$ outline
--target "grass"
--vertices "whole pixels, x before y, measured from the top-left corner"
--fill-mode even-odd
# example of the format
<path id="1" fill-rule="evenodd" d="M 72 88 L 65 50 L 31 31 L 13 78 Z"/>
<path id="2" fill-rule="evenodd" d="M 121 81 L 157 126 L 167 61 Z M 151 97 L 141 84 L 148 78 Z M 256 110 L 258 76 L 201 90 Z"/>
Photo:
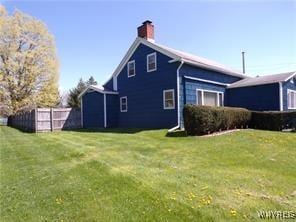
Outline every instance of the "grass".
<path id="1" fill-rule="evenodd" d="M 253 130 L 245 130 L 215 137 L 167 137 L 166 130 L 128 131 L 103 131 L 99 132 L 73 131 L 34 134 L 24 133 L 10 127 L 0 127 L 1 168 L 0 221 L 242 221 L 261 221 L 257 215 L 257 210 L 283 210 L 296 211 L 296 134 Z"/>

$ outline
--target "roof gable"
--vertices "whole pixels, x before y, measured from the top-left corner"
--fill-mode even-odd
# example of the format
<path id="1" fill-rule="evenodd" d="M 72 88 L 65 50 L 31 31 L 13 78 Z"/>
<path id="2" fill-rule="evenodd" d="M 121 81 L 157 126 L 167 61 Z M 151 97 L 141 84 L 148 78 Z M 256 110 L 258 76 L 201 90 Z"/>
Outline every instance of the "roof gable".
<path id="1" fill-rule="evenodd" d="M 89 86 L 78 95 L 78 99 L 79 98 L 89 91 L 90 90 L 91 90 L 104 94 L 118 94 L 118 92 L 106 90 L 105 91 L 104 87 L 93 85 L 91 85 Z"/>
<path id="2" fill-rule="evenodd" d="M 181 61 L 188 64 L 206 69 L 207 69 L 242 78 L 246 78 L 247 76 L 240 72 L 229 68 L 223 65 L 213 61 L 194 55 L 177 50 L 152 42 L 142 38 L 137 37 L 130 47 L 118 66 L 113 73 L 111 77 L 105 84 L 113 78 L 117 78 L 117 77 L 131 57 L 140 44 L 146 45 L 147 46 L 173 59 L 169 62 L 174 62 Z M 114 85 L 113 89 L 117 91 L 116 81 L 114 81 Z"/>

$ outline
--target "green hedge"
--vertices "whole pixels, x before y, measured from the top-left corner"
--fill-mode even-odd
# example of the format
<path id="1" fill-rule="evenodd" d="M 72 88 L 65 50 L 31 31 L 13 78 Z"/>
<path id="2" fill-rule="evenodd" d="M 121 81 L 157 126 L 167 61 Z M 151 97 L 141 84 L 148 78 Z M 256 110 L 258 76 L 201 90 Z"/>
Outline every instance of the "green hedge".
<path id="1" fill-rule="evenodd" d="M 296 112 L 281 112 L 275 111 L 271 112 L 259 112 L 253 111 L 252 114 L 250 123 L 250 127 L 252 128 L 259 129 L 274 130 L 279 131 L 283 129 L 295 129 L 296 127 Z"/>
<path id="2" fill-rule="evenodd" d="M 183 110 L 184 124 L 185 129 L 188 135 L 202 135 L 215 132 L 222 130 L 232 129 L 237 128 L 242 128 L 247 126 L 250 120 L 251 116 L 251 112 L 246 109 L 241 108 L 219 107 L 204 106 L 192 105 L 185 105 Z"/>

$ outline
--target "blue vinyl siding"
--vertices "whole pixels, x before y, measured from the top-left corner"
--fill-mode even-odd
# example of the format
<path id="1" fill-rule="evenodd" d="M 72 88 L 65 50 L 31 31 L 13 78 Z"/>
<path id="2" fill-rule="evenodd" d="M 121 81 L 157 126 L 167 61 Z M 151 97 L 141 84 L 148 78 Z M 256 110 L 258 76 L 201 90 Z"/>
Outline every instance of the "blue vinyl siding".
<path id="1" fill-rule="evenodd" d="M 216 82 L 229 84 L 237 81 L 242 79 L 242 78 L 225 74 L 213 71 L 207 70 L 202 68 L 196 67 L 186 64 L 184 64 L 181 68 L 179 73 L 180 73 L 181 78 L 183 76 L 189 76 L 202 79 L 214 81 Z"/>
<path id="2" fill-rule="evenodd" d="M 181 127 L 183 127 L 183 109 L 185 104 L 196 104 L 197 100 L 197 93 L 196 93 L 198 89 L 203 90 L 215 91 L 224 93 L 225 91 L 225 86 L 198 81 L 182 78 L 180 78 L 180 104 L 180 119 Z"/>
<path id="3" fill-rule="evenodd" d="M 86 128 L 103 128 L 104 126 L 104 101 L 103 94 L 94 91 L 92 92 L 88 92 L 84 94 L 82 99 L 83 113 L 83 127 Z"/>
<path id="4" fill-rule="evenodd" d="M 237 88 L 231 88 L 226 90 L 226 96 L 225 101 L 227 106 L 248 108 L 247 109 L 259 111 L 273 111 L 280 110 L 279 91 L 279 83 L 273 83 L 275 84 L 270 84 L 254 86 L 245 87 Z"/>
<path id="5" fill-rule="evenodd" d="M 180 84 L 180 118 L 181 126 L 183 126 L 183 109 L 185 104 L 196 104 L 196 90 L 199 89 L 214 91 L 225 92 L 226 86 L 198 81 L 196 80 L 187 79 L 183 76 L 187 76 L 206 80 L 213 81 L 225 84 L 229 84 L 237 81 L 243 78 L 228 75 L 217 72 L 204 69 L 185 64 L 181 68 L 179 72 L 180 78 L 179 76 Z"/>
<path id="6" fill-rule="evenodd" d="M 128 112 L 120 112 L 120 108 L 118 104 L 119 113 L 118 120 L 118 127 L 152 128 L 169 128 L 177 125 L 177 108 L 170 110 L 163 110 L 163 90 L 170 89 L 175 89 L 175 106 L 177 105 L 176 78 L 177 63 L 168 63 L 168 61 L 172 59 L 158 52 L 157 53 L 157 70 L 152 72 L 147 72 L 146 65 L 146 56 L 156 51 L 142 44 L 141 43 L 128 61 L 135 60 L 136 74 L 135 76 L 128 78 L 127 75 L 127 66 L 125 66 L 118 76 L 117 78 L 119 97 L 127 96 Z"/>
<path id="7" fill-rule="evenodd" d="M 118 125 L 118 120 L 119 108 L 118 110 L 119 104 L 119 99 L 118 95 L 107 94 L 106 97 L 106 104 L 107 122 L 107 127 L 110 128 L 117 127 Z"/>
<path id="8" fill-rule="evenodd" d="M 290 110 L 292 109 L 288 109 L 288 94 L 287 96 L 288 89 L 293 90 L 295 90 L 296 92 L 296 78 L 294 78 L 294 83 L 290 83 L 292 82 L 290 81 L 291 79 L 287 81 L 288 82 L 283 83 L 282 87 L 283 89 L 283 110 L 286 111 Z"/>
<path id="9" fill-rule="evenodd" d="M 114 90 L 113 87 L 113 78 L 112 78 L 102 86 L 106 89 L 105 90 L 113 91 Z"/>

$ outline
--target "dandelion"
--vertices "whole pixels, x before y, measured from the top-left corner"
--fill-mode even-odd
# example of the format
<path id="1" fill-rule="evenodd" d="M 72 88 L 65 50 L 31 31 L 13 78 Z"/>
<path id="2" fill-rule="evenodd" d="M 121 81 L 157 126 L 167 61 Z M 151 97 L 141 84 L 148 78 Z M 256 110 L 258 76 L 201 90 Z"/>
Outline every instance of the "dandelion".
<path id="1" fill-rule="evenodd" d="M 213 198 L 209 195 L 209 196 L 204 197 L 201 199 L 201 203 L 204 205 L 210 205 L 212 201 Z"/>
<path id="2" fill-rule="evenodd" d="M 60 204 L 59 205 L 63 203 L 63 201 L 61 197 L 57 197 L 59 198 L 56 198 L 55 202 L 56 200 L 56 204 Z"/>
<path id="3" fill-rule="evenodd" d="M 235 209 L 231 209 L 230 212 L 230 213 L 232 216 L 236 216 L 236 212 L 237 213 Z"/>

